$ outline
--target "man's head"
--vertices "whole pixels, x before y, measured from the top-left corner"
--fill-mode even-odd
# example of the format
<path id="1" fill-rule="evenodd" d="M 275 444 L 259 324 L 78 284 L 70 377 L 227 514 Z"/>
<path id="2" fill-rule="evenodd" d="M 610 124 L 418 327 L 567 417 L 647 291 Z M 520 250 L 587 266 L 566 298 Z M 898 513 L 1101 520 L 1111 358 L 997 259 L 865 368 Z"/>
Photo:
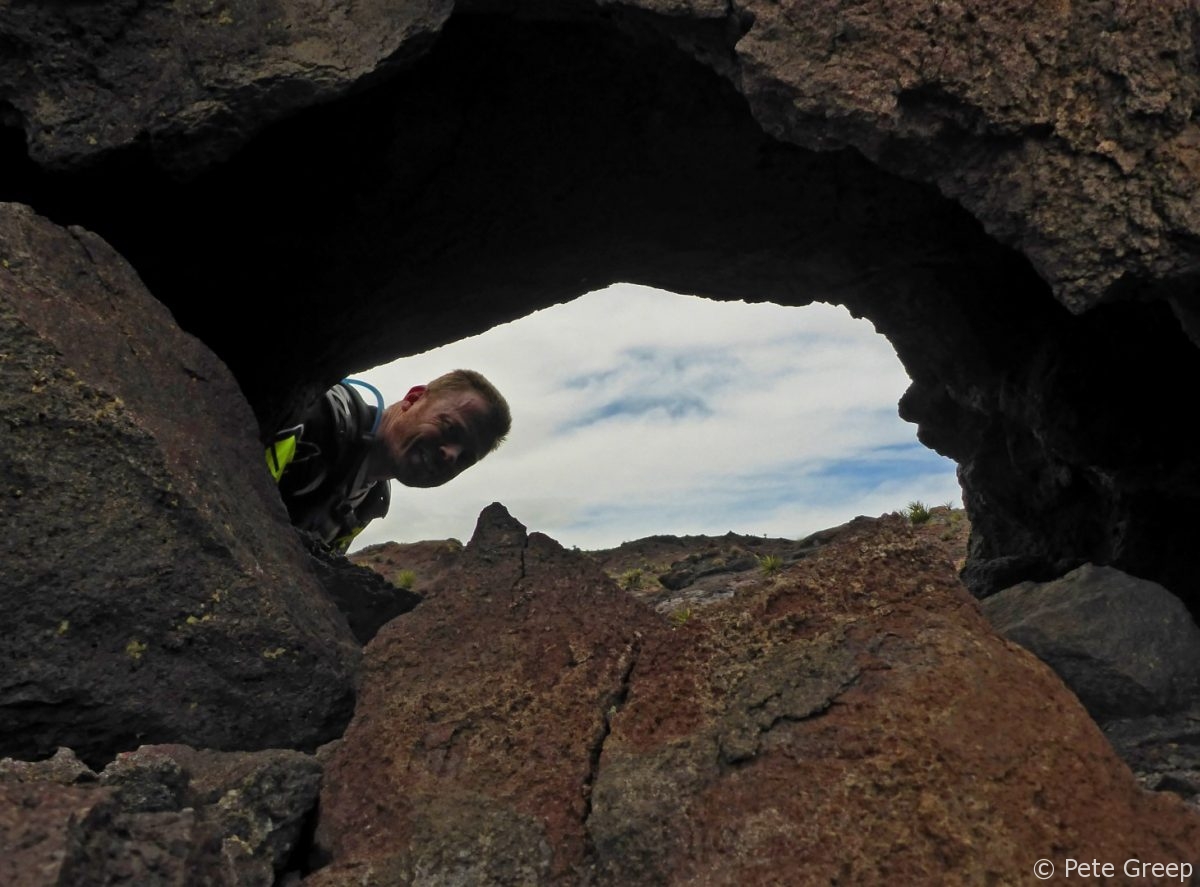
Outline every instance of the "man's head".
<path id="1" fill-rule="evenodd" d="M 402 400 L 392 404 L 385 410 L 378 432 L 378 460 L 372 473 L 382 477 L 394 477 L 409 486 L 430 487 L 444 484 L 496 448 L 510 431 L 511 415 L 505 399 L 485 377 L 475 371 L 459 369 L 439 377 L 428 384 L 412 388 Z"/>

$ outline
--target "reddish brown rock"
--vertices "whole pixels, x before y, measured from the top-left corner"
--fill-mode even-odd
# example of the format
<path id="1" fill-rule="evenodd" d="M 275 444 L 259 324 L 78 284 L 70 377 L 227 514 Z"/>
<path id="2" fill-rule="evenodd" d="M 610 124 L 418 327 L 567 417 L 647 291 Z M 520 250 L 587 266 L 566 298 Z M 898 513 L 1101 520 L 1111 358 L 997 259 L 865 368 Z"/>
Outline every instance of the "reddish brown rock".
<path id="1" fill-rule="evenodd" d="M 705 611 L 681 629 L 653 660 L 642 650 L 626 706 L 614 720 L 596 784 L 590 826 L 604 883 L 832 883 L 1015 883 L 1041 858 L 1192 859 L 1200 849 L 1200 821 L 1175 799 L 1143 793 L 1082 708 L 1045 665 L 992 633 L 941 559 L 896 518 L 868 521 L 754 593 Z M 694 715 L 680 722 L 663 722 L 663 699 L 689 699 Z"/>
<path id="2" fill-rule="evenodd" d="M 388 542 L 366 547 L 350 554 L 349 559 L 357 565 L 370 568 L 396 586 L 423 596 L 437 587 L 442 575 L 457 565 L 463 552 L 463 545 L 457 538 L 406 543 Z"/>
<path id="3" fill-rule="evenodd" d="M 93 785 L 83 786 L 61 785 L 50 782 L 0 781 L 0 882 L 9 887 L 31 887 L 57 883 L 65 862 L 69 859 L 76 843 L 72 841 L 70 830 L 72 823 L 83 823 L 112 805 L 111 793 Z"/>
<path id="4" fill-rule="evenodd" d="M 461 569 L 445 576 L 441 589 L 415 610 L 385 627 L 370 646 L 358 714 L 327 766 L 319 839 L 336 866 L 314 878 L 315 883 L 340 883 L 365 864 L 387 883 L 401 883 L 419 871 L 458 872 L 469 883 L 541 883 L 566 876 L 588 860 L 587 818 L 589 789 L 607 728 L 607 713 L 620 705 L 642 632 L 657 630 L 658 618 L 604 579 L 598 569 L 540 534 L 529 535 L 498 505 L 482 513 L 475 536 L 463 555 Z"/>
<path id="5" fill-rule="evenodd" d="M 900 516 L 857 520 L 815 553 L 723 602 L 671 621 L 635 604 L 584 561 L 536 534 L 528 538 L 497 509 L 485 514 L 461 566 L 430 601 L 385 628 L 367 651 L 368 671 L 358 714 L 328 767 L 318 836 L 331 864 L 308 878 L 314 886 L 402 883 L 419 876 L 475 883 L 569 884 L 992 883 L 1022 883 L 1038 858 L 1189 860 L 1200 854 L 1200 819 L 1175 798 L 1144 793 L 1083 709 L 1046 666 L 990 630 L 940 547 L 924 541 Z"/>
<path id="6" fill-rule="evenodd" d="M 84 766 L 68 749 L 60 749 L 53 759 L 36 763 L 0 759 L 0 883 L 7 887 L 95 887 L 103 885 L 242 887 L 270 887 L 283 869 L 314 806 L 320 779 L 320 766 L 312 757 L 285 749 L 246 753 L 223 753 L 176 746 L 147 746 L 118 757 L 99 776 Z"/>

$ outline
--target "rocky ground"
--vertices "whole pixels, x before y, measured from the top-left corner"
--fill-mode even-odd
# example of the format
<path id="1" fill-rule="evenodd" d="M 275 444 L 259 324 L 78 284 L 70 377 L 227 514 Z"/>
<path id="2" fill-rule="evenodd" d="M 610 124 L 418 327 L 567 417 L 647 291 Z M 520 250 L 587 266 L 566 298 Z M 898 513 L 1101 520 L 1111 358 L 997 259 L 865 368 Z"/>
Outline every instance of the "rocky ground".
<path id="1" fill-rule="evenodd" d="M 758 586 L 792 563 L 805 559 L 847 530 L 848 525 L 827 529 L 798 540 L 741 535 L 732 532 L 719 537 L 660 535 L 625 543 L 617 548 L 585 552 L 618 584 L 659 611 L 680 619 L 692 608 L 726 599 L 741 590 Z M 970 524 L 964 511 L 946 506 L 927 507 L 921 503 L 914 503 L 903 511 L 918 538 L 944 550 L 947 561 L 960 570 L 965 561 Z"/>
<path id="2" fill-rule="evenodd" d="M 777 575 L 850 532 L 869 530 L 877 519 L 861 517 L 841 526 L 827 529 L 798 540 L 728 533 L 722 536 L 687 536 L 657 535 L 629 542 L 615 548 L 581 552 L 618 585 L 665 616 L 675 625 L 682 625 L 707 606 L 742 594 L 751 595 L 777 582 Z M 1132 716 L 1127 712 L 1093 711 L 1108 740 L 1147 789 L 1173 792 L 1200 808 L 1200 706 L 1176 703 Z M 418 593 L 436 588 L 440 578 L 462 558 L 463 545 L 456 539 L 401 544 L 391 543 L 373 546 L 351 555 L 354 562 L 372 569 L 402 589 Z M 918 501 L 894 514 L 905 519 L 914 538 L 937 551 L 957 573 L 965 565 L 971 524 L 964 510 L 945 505 L 928 507 Z M 1067 675 L 1068 683 L 1090 702 L 1077 677 Z"/>
<path id="3" fill-rule="evenodd" d="M 407 881 L 425 871 L 452 872 L 465 883 L 706 884 L 1016 882 L 1048 846 L 1056 854 L 1196 856 L 1200 822 L 1170 793 L 1145 793 L 1071 691 L 1029 652 L 995 634 L 956 578 L 969 528 L 962 514 L 940 507 L 915 524 L 903 513 L 858 519 L 804 539 L 652 537 L 600 552 L 568 552 L 492 507 L 461 554 L 448 542 L 379 547 L 356 556 L 431 594 L 411 613 L 384 626 L 369 646 L 358 716 L 328 760 L 316 844 L 326 864 L 307 879 L 318 887 Z"/>
<path id="4" fill-rule="evenodd" d="M 676 621 L 685 620 L 694 609 L 729 598 L 741 591 L 761 587 L 787 566 L 809 557 L 857 523 L 870 519 L 860 518 L 848 524 L 821 531 L 799 540 L 728 533 L 722 536 L 688 536 L 658 535 L 627 542 L 615 548 L 580 552 L 599 566 L 619 587 Z M 354 563 L 371 569 L 401 589 L 422 595 L 435 588 L 443 575 L 458 563 L 464 549 L 460 540 L 448 539 L 410 543 L 391 542 L 367 547 L 349 556 Z M 902 511 L 917 538 L 936 547 L 956 570 L 963 568 L 971 525 L 963 509 L 914 503 Z"/>
<path id="5" fill-rule="evenodd" d="M 1200 78 L 1196 3 L 680 3 L 281 3 L 0 3 L 0 526 L 0 757 L 0 885 L 482 885 L 1026 884 L 1037 859 L 1200 861 L 1200 816 L 1184 802 L 1200 787 L 1200 669 L 1193 660 L 1200 581 L 1194 562 L 1200 465 L 1177 390 L 1200 375 L 1200 311 L 1194 297 L 1200 245 Z M 973 520 L 970 560 L 961 571 L 962 518 L 865 517 L 803 540 L 653 538 L 606 552 L 571 552 L 492 505 L 467 544 L 436 542 L 373 553 L 389 577 L 304 551 L 262 465 L 258 436 L 348 370 L 459 339 L 618 280 L 798 307 L 822 293 L 887 336 L 914 382 L 898 406 L 925 444 L 955 461 Z"/>
<path id="6" fill-rule="evenodd" d="M 1110 723 L 1108 740 L 1075 693 L 1029 651 L 996 633 L 958 579 L 968 528 L 963 514 L 947 507 L 860 518 L 801 540 L 659 536 L 592 553 L 572 550 L 525 528 L 497 503 L 484 511 L 468 545 L 451 540 L 376 546 L 354 556 L 371 571 L 333 558 L 321 566 L 352 629 L 365 643 L 354 716 L 343 734 L 313 754 L 286 748 L 249 752 L 145 744 L 96 767 L 64 748 L 47 761 L 0 760 L 0 883 L 17 887 L 52 885 L 391 887 L 402 884 L 575 885 L 1021 883 L 1037 858 L 1200 860 L 1200 816 L 1184 802 L 1197 785 L 1186 711 Z"/>

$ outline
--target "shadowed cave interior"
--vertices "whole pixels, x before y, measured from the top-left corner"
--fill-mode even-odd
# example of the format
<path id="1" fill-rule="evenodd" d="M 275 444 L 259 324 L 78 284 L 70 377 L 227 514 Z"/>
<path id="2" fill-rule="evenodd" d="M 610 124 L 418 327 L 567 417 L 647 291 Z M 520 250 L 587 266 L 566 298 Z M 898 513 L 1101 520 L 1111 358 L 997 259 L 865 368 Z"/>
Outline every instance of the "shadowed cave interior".
<path id="1" fill-rule="evenodd" d="M 15 128 L 2 131 L 0 162 L 9 170 L 0 199 L 23 201 L 61 224 L 78 224 L 98 232 L 127 257 L 184 328 L 205 341 L 232 368 L 265 429 L 277 426 L 306 397 L 353 370 L 429 349 L 621 280 L 710 297 L 795 305 L 828 300 L 870 320 L 891 342 L 914 383 L 899 406 L 923 443 L 956 461 L 974 529 L 966 582 L 979 595 L 1021 580 L 1053 578 L 1084 562 L 1108 563 L 1166 585 L 1197 609 L 1200 587 L 1188 560 L 1200 483 L 1169 383 L 1197 372 L 1197 353 L 1162 303 L 1124 301 L 1075 318 L 1059 305 L 1023 257 L 992 240 L 972 217 L 928 186 L 890 176 L 850 150 L 816 153 L 776 141 L 761 130 L 733 84 L 692 57 L 724 44 L 723 24 L 682 34 L 646 15 L 569 8 L 520 20 L 484 12 L 457 12 L 422 60 L 335 103 L 307 110 L 254 136 L 240 153 L 185 180 L 169 177 L 154 162 L 173 146 L 143 144 L 82 170 L 47 172 L 31 165 Z"/>

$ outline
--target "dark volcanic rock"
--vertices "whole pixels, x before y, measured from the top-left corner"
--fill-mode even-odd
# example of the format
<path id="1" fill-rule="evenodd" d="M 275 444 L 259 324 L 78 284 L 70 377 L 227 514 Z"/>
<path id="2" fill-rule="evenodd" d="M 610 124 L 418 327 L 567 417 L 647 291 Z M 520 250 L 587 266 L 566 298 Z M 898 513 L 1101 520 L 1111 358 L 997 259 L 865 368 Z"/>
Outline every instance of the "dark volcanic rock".
<path id="1" fill-rule="evenodd" d="M 758 564 L 757 558 L 749 552 L 734 549 L 724 551 L 706 552 L 688 556 L 684 561 L 674 563 L 669 570 L 658 577 L 659 582 L 670 591 L 679 591 L 708 576 L 743 572 L 754 569 Z"/>
<path id="2" fill-rule="evenodd" d="M 1049 583 L 1022 583 L 983 600 L 983 612 L 999 632 L 1019 643 L 1050 665 L 1098 720 L 1166 712 L 1186 705 L 1200 687 L 1200 633 L 1183 603 L 1160 586 L 1127 575 L 1117 570 L 1088 564 L 1057 580 Z"/>
<path id="3" fill-rule="evenodd" d="M 731 532 L 720 537 L 698 536 L 655 536 L 624 543 L 618 548 L 586 552 L 587 556 L 602 566 L 605 572 L 621 587 L 660 612 L 684 611 L 728 597 L 772 560 L 779 563 L 802 556 L 811 549 L 811 540 L 797 541 L 740 535 Z"/>
<path id="4" fill-rule="evenodd" d="M 1200 517 L 1200 479 L 1187 410 L 1178 409 L 1176 387 L 1200 376 L 1200 138 L 1197 4 L 1183 0 L 1126 4 L 898 0 L 882 5 L 773 0 L 528 4 L 420 2 L 361 2 L 343 10 L 301 0 L 218 8 L 191 1 L 166 7 L 124 0 L 113 4 L 10 3 L 0 11 L 0 195 L 97 231 L 134 263 L 157 296 L 234 370 L 266 430 L 346 371 L 425 350 L 623 279 L 713 297 L 802 305 L 824 298 L 868 319 L 893 344 L 913 383 L 900 408 L 925 443 L 957 462 L 975 534 L 965 581 L 981 597 L 1019 581 L 1053 579 L 1085 562 L 1104 563 L 1166 586 L 1200 613 L 1200 581 L 1190 559 Z"/>
<path id="5" fill-rule="evenodd" d="M 758 126 L 784 140 L 821 150 L 849 145 L 891 171 L 928 181 L 969 208 L 996 237 L 1023 250 L 1068 305 L 1082 310 L 1125 281 L 1195 273 L 1200 213 L 1196 205 L 1200 131 L 1191 114 L 1200 100 L 1194 5 L 1178 0 L 1126 8 L 966 2 L 945 9 L 917 0 L 836 11 L 811 1 L 786 10 L 761 0 L 739 3 L 639 1 L 624 27 L 660 32 L 739 87 Z M 79 164 L 143 138 L 163 163 L 193 169 L 222 158 L 270 121 L 304 106 L 325 102 L 425 51 L 454 8 L 449 2 L 363 3 L 337 14 L 306 0 L 278 0 L 262 7 L 218 8 L 192 1 L 161 9 L 127 1 L 95 10 L 85 5 L 11 4 L 0 13 L 0 33 L 8 49 L 0 67 L 8 124 L 22 127 L 35 158 L 50 164 Z M 582 4 L 555 15 L 596 25 L 592 8 Z"/>
<path id="6" fill-rule="evenodd" d="M 1170 791 L 1186 799 L 1194 807 L 1200 810 L 1200 705 L 1194 704 L 1185 709 L 1160 715 L 1112 719 L 1102 725 L 1106 736 L 1146 787 L 1158 791 Z"/>
<path id="7" fill-rule="evenodd" d="M 221 852 L 233 883 L 272 885 L 297 846 L 315 808 L 321 782 L 322 768 L 314 757 L 290 750 L 276 749 L 242 753 L 226 753 L 175 746 L 148 746 L 120 756 L 100 774 L 100 784 L 116 789 L 117 799 L 127 811 L 150 812 L 151 808 L 132 799 L 147 796 L 146 786 L 160 786 L 176 795 L 176 802 L 161 809 L 174 810 L 195 809 L 206 825 L 220 837 Z"/>
<path id="8" fill-rule="evenodd" d="M 1160 584 L 1200 612 L 1194 541 L 1200 528 L 1200 461 L 1178 391 L 1200 376 L 1200 26 L 1196 3 L 833 3 L 775 0 L 537 4 L 413 2 L 23 3 L 0 5 L 0 194 L 99 233 L 53 229 L 20 208 L 0 209 L 0 477 L 2 489 L 0 750 L 43 756 L 68 743 L 90 762 L 149 738 L 228 747 L 321 742 L 348 719 L 357 648 L 291 535 L 263 472 L 237 384 L 145 294 L 137 277 L 234 371 L 264 429 L 346 371 L 441 344 L 622 279 L 716 298 L 839 303 L 889 337 L 913 382 L 900 407 L 925 444 L 956 460 L 973 531 L 963 579 L 978 596 L 1096 562 Z M 427 870 L 467 879 L 850 880 L 1023 880 L 1039 847 L 1086 857 L 1194 858 L 1195 823 L 1168 800 L 1139 795 L 1071 697 L 1033 658 L 990 635 L 943 567 L 886 521 L 882 542 L 858 524 L 772 577 L 716 573 L 687 585 L 696 605 L 733 591 L 730 601 L 667 621 L 620 595 L 594 569 L 490 512 L 462 565 L 376 638 L 370 701 L 339 750 L 325 833 L 334 864 L 314 879 L 400 879 Z M 180 838 L 162 868 L 212 858 L 200 821 L 165 810 L 143 813 Z M 161 783 L 139 783 L 146 805 L 174 803 L 168 764 Z M 86 818 L 118 815 L 97 795 L 67 799 Z M 1187 736 L 1190 707 L 1144 735 Z M 1184 783 L 1190 764 L 1167 755 L 1162 772 Z M 106 855 L 102 839 L 74 856 L 85 868 Z M 350 772 L 361 750 L 379 785 Z"/>
<path id="9" fill-rule="evenodd" d="M 347 91 L 356 80 L 411 54 L 443 22 L 451 7 L 443 1 L 404 5 L 371 2 L 334 10 L 310 0 L 274 0 L 270 3 L 220 7 L 193 0 L 164 7 L 122 0 L 102 5 L 8 4 L 0 11 L 0 29 L 7 49 L 0 59 L 0 80 L 8 87 L 1 95 L 20 119 L 40 122 L 30 144 L 32 156 L 51 165 L 70 164 L 147 138 L 164 163 L 188 169 L 229 155 L 257 128 L 306 104 L 324 101 Z M 103 118 L 79 112 L 81 107 L 107 107 Z"/>
<path id="10" fill-rule="evenodd" d="M 730 532 L 721 537 L 660 535 L 627 542 L 616 548 L 584 552 L 588 557 L 598 563 L 617 584 L 657 610 L 683 620 L 694 607 L 701 607 L 729 597 L 793 562 L 810 556 L 869 517 L 860 517 L 846 524 L 820 531 L 798 540 L 749 536 Z M 917 536 L 946 552 L 947 560 L 960 570 L 965 560 L 970 524 L 962 510 L 940 505 L 928 510 L 928 518 L 912 527 Z"/>
<path id="11" fill-rule="evenodd" d="M 180 741 L 217 748 L 312 747 L 339 734 L 351 713 L 359 652 L 344 622 L 313 577 L 262 463 L 249 410 L 225 367 L 200 342 L 178 330 L 168 312 L 148 295 L 131 267 L 94 234 L 60 229 L 22 207 L 3 204 L 0 208 L 0 475 L 0 521 L 6 528 L 0 547 L 0 610 L 6 614 L 0 649 L 0 751 L 20 757 L 45 756 L 65 744 L 93 763 L 148 740 Z"/>
<path id="12" fill-rule="evenodd" d="M 954 576 L 952 562 L 899 517 L 854 522 L 810 556 L 675 624 L 636 604 L 587 562 L 524 530 L 495 506 L 484 514 L 461 565 L 419 609 L 386 627 L 368 649 L 365 686 L 356 719 L 329 762 L 317 835 L 329 863 L 304 881 L 319 886 L 429 882 L 531 884 L 1017 883 L 1039 857 L 1193 859 L 1200 850 L 1200 819 L 1174 797 L 1144 793 L 1074 697 L 1044 664 L 993 633 Z"/>
<path id="13" fill-rule="evenodd" d="M 182 746 L 156 746 L 121 755 L 98 778 L 63 749 L 54 760 L 35 764 L 0 760 L 0 870 L 0 880 L 8 887 L 90 886 L 134 883 L 140 887 L 211 885 L 215 887 L 269 887 L 276 882 L 316 802 L 321 768 L 312 757 L 283 749 L 240 754 L 198 751 Z"/>
<path id="14" fill-rule="evenodd" d="M 355 638 L 362 644 L 368 643 L 383 625 L 400 614 L 410 611 L 422 601 L 421 596 L 406 588 L 399 587 L 376 572 L 339 555 L 332 555 L 316 545 L 309 549 L 312 565 L 326 592 L 344 616 Z"/>

